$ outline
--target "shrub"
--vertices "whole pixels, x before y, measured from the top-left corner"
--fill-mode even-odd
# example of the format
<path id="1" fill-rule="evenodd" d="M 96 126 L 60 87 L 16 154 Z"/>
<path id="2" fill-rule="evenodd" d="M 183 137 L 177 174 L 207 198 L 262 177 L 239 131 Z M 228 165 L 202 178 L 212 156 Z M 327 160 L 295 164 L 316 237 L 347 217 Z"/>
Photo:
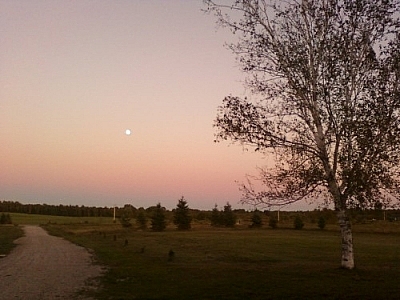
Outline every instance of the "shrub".
<path id="1" fill-rule="evenodd" d="M 276 218 L 272 217 L 269 219 L 269 225 L 272 229 L 276 229 L 278 226 L 278 220 Z"/>
<path id="2" fill-rule="evenodd" d="M 325 218 L 321 216 L 318 221 L 318 227 L 322 230 L 325 228 L 326 224 Z"/>
<path id="3" fill-rule="evenodd" d="M 304 227 L 304 223 L 300 216 L 296 216 L 295 220 L 294 221 L 294 227 L 296 230 L 300 230 Z"/>
<path id="4" fill-rule="evenodd" d="M 227 203 L 224 207 L 224 211 L 219 211 L 217 206 L 216 204 L 213 210 L 212 209 L 211 218 L 211 226 L 217 226 L 234 227 L 236 223 L 237 218 L 232 209 L 232 208 L 228 201 Z"/>
<path id="5" fill-rule="evenodd" d="M 218 226 L 222 226 L 223 224 L 223 217 L 221 213 L 218 209 L 217 205 L 216 204 L 212 211 L 211 216 L 211 226 L 217 227 Z"/>
<path id="6" fill-rule="evenodd" d="M 175 257 L 175 253 L 171 248 L 168 254 L 168 261 L 173 261 Z"/>
<path id="7" fill-rule="evenodd" d="M 124 213 L 123 213 L 119 220 L 122 226 L 125 227 L 130 227 L 133 225 L 130 222 L 131 219 L 130 218 L 128 214 Z"/>
<path id="8" fill-rule="evenodd" d="M 258 228 L 262 227 L 263 223 L 260 211 L 256 210 L 253 213 L 251 220 L 252 223 L 251 223 L 250 227 L 253 228 Z"/>
<path id="9" fill-rule="evenodd" d="M 6 224 L 6 216 L 3 212 L 0 217 L 0 224 Z"/>
<path id="10" fill-rule="evenodd" d="M 180 230 L 187 230 L 191 228 L 191 223 L 192 219 L 190 215 L 189 214 L 189 208 L 187 204 L 187 200 L 186 202 L 183 196 L 178 202 L 177 207 L 174 213 L 174 224 L 178 226 L 176 227 Z"/>
<path id="11" fill-rule="evenodd" d="M 8 214 L 2 213 L 0 217 L 0 224 L 12 224 L 12 222 L 10 214 Z"/>
<path id="12" fill-rule="evenodd" d="M 206 220 L 207 216 L 206 212 L 202 211 L 198 211 L 195 215 L 194 218 L 199 221 L 201 221 Z"/>
<path id="13" fill-rule="evenodd" d="M 229 202 L 224 206 L 223 217 L 223 225 L 227 227 L 234 227 L 236 223 L 236 219 L 237 219 L 236 215 L 233 213 L 231 205 L 230 206 Z"/>

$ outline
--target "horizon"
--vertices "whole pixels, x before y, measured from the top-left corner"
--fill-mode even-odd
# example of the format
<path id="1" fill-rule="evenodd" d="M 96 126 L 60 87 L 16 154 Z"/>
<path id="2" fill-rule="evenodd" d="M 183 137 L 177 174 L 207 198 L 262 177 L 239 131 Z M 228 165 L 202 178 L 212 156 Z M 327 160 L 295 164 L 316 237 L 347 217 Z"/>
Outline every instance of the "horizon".
<path id="1" fill-rule="evenodd" d="M 130 205 L 137 210 L 142 208 L 146 210 L 152 207 L 154 207 L 160 202 L 147 206 L 136 206 L 130 203 L 126 203 L 121 205 L 112 206 L 92 206 L 75 204 L 55 203 L 50 204 L 46 203 L 25 203 L 15 200 L 8 200 L 0 199 L 0 203 L 9 202 L 18 203 L 24 206 L 31 205 L 35 206 L 36 205 L 40 206 L 44 205 L 53 206 L 66 206 L 75 207 L 98 208 L 113 209 L 114 207 L 118 209 L 123 209 L 126 205 Z M 334 209 L 331 207 L 314 206 L 313 209 L 310 205 L 308 209 L 288 209 L 288 207 L 284 207 L 280 208 L 275 206 L 275 207 L 254 208 L 249 206 L 247 207 L 235 207 L 229 202 L 233 210 L 243 210 L 247 212 L 251 212 L 257 210 L 263 212 L 267 211 L 274 212 L 282 211 L 280 212 L 306 212 L 311 211 L 328 209 L 329 211 Z M 211 208 L 203 208 L 203 209 L 190 206 L 190 203 L 188 203 L 189 210 L 208 211 L 212 211 L 215 206 Z M 173 207 L 167 207 L 160 203 L 162 207 L 169 211 L 176 209 L 176 205 Z M 220 206 L 217 205 L 218 210 L 223 210 L 224 206 L 229 203 L 225 203 L 224 205 Z"/>
<path id="2" fill-rule="evenodd" d="M 158 202 L 172 208 L 182 195 L 194 207 L 211 209 L 216 203 L 220 208 L 228 202 L 234 207 L 241 206 L 237 182 L 246 181 L 245 174 L 256 174 L 256 168 L 268 164 L 269 160 L 260 154 L 229 143 L 214 143 L 213 122 L 224 97 L 231 94 L 244 96 L 243 76 L 231 52 L 223 46 L 234 38 L 228 30 L 217 29 L 215 18 L 202 12 L 203 4 L 199 1 L 97 1 L 50 2 L 38 0 L 29 2 L 0 1 L 1 38 L 3 50 L 0 54 L 0 95 L 2 99 L 0 114 L 1 157 L 0 166 L 0 198 L 23 202 L 63 203 L 68 205 L 105 206 L 129 203 L 139 207 L 149 206 Z M 299 203 L 294 207 L 307 208 L 305 204 Z"/>
<path id="3" fill-rule="evenodd" d="M 298 207 L 291 205 L 292 206 L 286 205 L 280 209 L 278 206 L 264 207 L 256 207 L 248 205 L 247 206 L 243 205 L 238 206 L 228 202 L 221 205 L 216 204 L 211 207 L 207 208 L 206 207 L 202 208 L 196 207 L 191 206 L 190 202 L 185 199 L 188 203 L 189 209 L 193 210 L 208 211 L 212 211 L 215 206 L 216 205 L 219 210 L 223 209 L 225 205 L 230 204 L 233 210 L 244 210 L 250 212 L 255 210 L 264 211 L 304 211 L 304 212 L 308 211 L 321 210 L 325 209 L 332 210 L 332 207 L 324 207 L 321 205 L 315 205 L 313 206 L 308 204 L 298 205 Z M 114 208 L 122 209 L 126 205 L 131 205 L 137 209 L 143 208 L 145 209 L 156 206 L 159 203 L 167 210 L 171 210 L 175 209 L 179 199 L 178 198 L 174 206 L 167 206 L 160 202 L 153 203 L 146 206 L 136 206 L 132 203 L 116 204 L 116 206 L 110 205 L 103 205 L 105 206 L 97 205 L 74 204 L 60 203 L 32 202 L 28 203 L 24 201 L 1 199 L 0 198 L 0 202 L 16 202 L 22 205 L 40 205 L 63 206 L 91 207 L 100 208 Z"/>

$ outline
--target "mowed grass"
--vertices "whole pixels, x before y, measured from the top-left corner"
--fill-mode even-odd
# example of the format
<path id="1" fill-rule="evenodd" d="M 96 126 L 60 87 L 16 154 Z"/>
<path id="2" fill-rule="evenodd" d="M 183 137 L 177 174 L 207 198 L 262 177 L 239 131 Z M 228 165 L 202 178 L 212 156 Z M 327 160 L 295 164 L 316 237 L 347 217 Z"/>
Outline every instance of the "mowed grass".
<path id="1" fill-rule="evenodd" d="M 46 225 L 47 229 L 54 234 L 63 236 L 76 243 L 94 250 L 100 263 L 108 266 L 108 271 L 102 279 L 102 289 L 95 295 L 96 299 L 298 299 L 398 299 L 400 291 L 398 280 L 400 276 L 400 235 L 396 233 L 375 233 L 355 232 L 354 239 L 357 269 L 350 271 L 340 269 L 340 236 L 337 230 L 322 230 L 263 229 L 259 230 L 241 229 L 213 229 L 209 227 L 183 232 L 170 229 L 162 233 L 124 229 L 118 224 L 100 225 L 90 224 Z"/>
<path id="2" fill-rule="evenodd" d="M 21 227 L 10 225 L 0 225 L 0 255 L 7 255 L 16 245 L 13 240 L 19 239 L 18 238 L 23 236 L 23 231 Z"/>

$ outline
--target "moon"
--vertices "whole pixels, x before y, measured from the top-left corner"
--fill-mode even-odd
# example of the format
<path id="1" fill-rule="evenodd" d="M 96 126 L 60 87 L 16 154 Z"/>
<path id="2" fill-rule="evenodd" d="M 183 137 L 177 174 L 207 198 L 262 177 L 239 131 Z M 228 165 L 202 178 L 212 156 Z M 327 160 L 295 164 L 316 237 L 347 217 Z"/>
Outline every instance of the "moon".
<path id="1" fill-rule="evenodd" d="M 131 130 L 130 129 L 126 129 L 125 132 L 125 133 L 127 136 L 131 135 Z"/>

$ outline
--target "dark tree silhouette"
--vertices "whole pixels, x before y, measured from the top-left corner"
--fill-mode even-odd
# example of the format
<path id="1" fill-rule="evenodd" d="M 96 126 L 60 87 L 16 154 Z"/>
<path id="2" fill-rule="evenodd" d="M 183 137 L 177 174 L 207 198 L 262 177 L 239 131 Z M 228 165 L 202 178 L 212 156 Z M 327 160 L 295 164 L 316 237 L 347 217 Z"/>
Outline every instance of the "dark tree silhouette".
<path id="1" fill-rule="evenodd" d="M 160 205 L 162 204 L 158 203 L 154 209 L 151 218 L 151 229 L 154 231 L 161 231 L 165 230 L 166 226 L 165 208 Z"/>
<path id="2" fill-rule="evenodd" d="M 216 203 L 214 207 L 212 210 L 210 219 L 211 223 L 211 226 L 218 227 L 223 225 L 223 218 L 221 213 L 218 209 L 218 207 Z"/>
<path id="3" fill-rule="evenodd" d="M 10 214 L 8 214 L 2 213 L 0 217 L 0 224 L 12 224 L 12 220 Z"/>
<path id="4" fill-rule="evenodd" d="M 180 230 L 189 230 L 191 227 L 191 223 L 192 219 L 190 215 L 189 208 L 186 200 L 185 200 L 183 196 L 178 202 L 177 207 L 174 212 L 174 224 L 178 226 L 176 227 Z"/>
<path id="5" fill-rule="evenodd" d="M 250 228 L 259 228 L 263 226 L 262 215 L 260 211 L 259 210 L 255 210 L 252 215 L 251 222 Z"/>
<path id="6" fill-rule="evenodd" d="M 300 230 L 304 227 L 304 223 L 301 217 L 300 216 L 296 216 L 294 220 L 294 227 L 296 230 Z"/>
<path id="7" fill-rule="evenodd" d="M 224 206 L 224 209 L 222 213 L 223 223 L 224 226 L 229 227 L 234 227 L 236 223 L 237 218 L 233 211 L 231 206 L 228 201 L 228 203 Z"/>

